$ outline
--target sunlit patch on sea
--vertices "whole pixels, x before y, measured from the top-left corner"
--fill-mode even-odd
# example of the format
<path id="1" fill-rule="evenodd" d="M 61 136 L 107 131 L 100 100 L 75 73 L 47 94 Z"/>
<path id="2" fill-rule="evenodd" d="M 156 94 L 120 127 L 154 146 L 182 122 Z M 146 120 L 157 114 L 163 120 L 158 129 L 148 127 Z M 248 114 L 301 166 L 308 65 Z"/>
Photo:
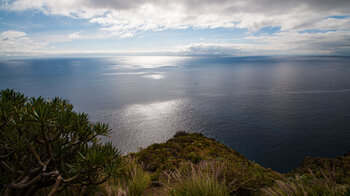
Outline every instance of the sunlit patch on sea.
<path id="1" fill-rule="evenodd" d="M 92 120 L 109 123 L 112 132 L 111 137 L 102 140 L 111 141 L 125 153 L 135 151 L 140 147 L 145 147 L 156 142 L 164 142 L 178 131 L 200 132 L 225 144 L 264 166 L 283 172 L 287 171 L 297 166 L 304 156 L 332 156 L 341 155 L 350 150 L 350 58 L 346 57 L 223 57 L 127 56 L 129 57 L 48 59 L 0 60 L 0 89 L 13 88 L 29 96 L 39 96 L 50 97 L 59 96 L 70 99 L 77 111 L 89 113 Z"/>

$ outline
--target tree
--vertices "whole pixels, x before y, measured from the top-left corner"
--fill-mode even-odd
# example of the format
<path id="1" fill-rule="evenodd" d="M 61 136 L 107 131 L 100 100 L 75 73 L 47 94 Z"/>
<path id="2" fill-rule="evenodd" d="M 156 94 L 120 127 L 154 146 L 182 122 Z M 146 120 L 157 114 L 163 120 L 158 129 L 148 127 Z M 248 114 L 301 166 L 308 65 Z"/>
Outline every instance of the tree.
<path id="1" fill-rule="evenodd" d="M 41 188 L 46 187 L 52 187 L 50 195 L 62 190 L 68 186 L 75 184 L 79 184 L 84 186 L 97 185 L 104 182 L 111 176 L 115 175 L 120 167 L 121 161 L 120 152 L 110 143 L 103 144 L 98 141 L 101 136 L 106 136 L 111 132 L 106 124 L 90 122 L 87 114 L 74 112 L 73 106 L 69 101 L 57 97 L 52 99 L 46 100 L 41 97 L 29 99 L 22 94 L 13 90 L 6 89 L 0 92 L 0 177 L 1 187 L 0 194 L 9 195 L 31 195 Z"/>

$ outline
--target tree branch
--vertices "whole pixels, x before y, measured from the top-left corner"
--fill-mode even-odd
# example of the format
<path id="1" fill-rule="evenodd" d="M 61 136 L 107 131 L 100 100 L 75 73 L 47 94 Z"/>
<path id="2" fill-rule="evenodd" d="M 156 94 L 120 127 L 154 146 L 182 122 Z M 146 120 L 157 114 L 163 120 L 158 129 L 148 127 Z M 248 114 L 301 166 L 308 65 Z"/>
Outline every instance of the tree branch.
<path id="1" fill-rule="evenodd" d="M 24 189 L 29 187 L 30 186 L 31 186 L 36 183 L 41 179 L 41 175 L 40 174 L 38 175 L 34 178 L 28 182 L 26 183 L 17 183 L 17 184 L 12 182 L 9 186 L 10 188 L 19 189 Z"/>
<path id="2" fill-rule="evenodd" d="M 47 172 L 49 173 L 44 173 L 41 175 L 45 177 L 49 177 L 58 176 L 59 175 L 59 171 L 55 170 L 57 171 Z"/>
<path id="3" fill-rule="evenodd" d="M 31 171 L 32 165 L 32 156 L 29 156 L 27 163 L 27 167 L 26 168 L 22 173 L 16 180 L 16 182 L 23 178 L 27 175 L 29 175 L 27 174 Z"/>
<path id="4" fill-rule="evenodd" d="M 68 179 L 62 181 L 65 183 L 70 183 L 77 179 L 80 175 L 80 173 L 79 173 L 74 176 Z"/>
<path id="5" fill-rule="evenodd" d="M 59 189 L 60 184 L 62 180 L 62 177 L 59 175 L 56 180 L 56 182 L 53 189 L 51 191 L 48 195 L 49 196 L 53 196 Z"/>
<path id="6" fill-rule="evenodd" d="M 28 144 L 28 147 L 29 149 L 32 153 L 39 164 L 40 166 L 44 166 L 43 162 L 41 160 L 39 155 L 35 150 L 31 144 Z"/>
<path id="7" fill-rule="evenodd" d="M 0 155 L 0 158 L 3 159 L 4 159 L 10 156 L 15 152 L 13 150 L 12 152 L 6 155 Z"/>
<path id="8" fill-rule="evenodd" d="M 47 150 L 50 158 L 55 162 L 57 160 L 55 160 L 52 152 L 51 143 L 48 142 L 46 145 Z"/>
<path id="9" fill-rule="evenodd" d="M 0 161 L 0 165 L 5 169 L 13 173 L 15 172 L 13 168 L 9 166 L 6 162 L 2 161 Z"/>

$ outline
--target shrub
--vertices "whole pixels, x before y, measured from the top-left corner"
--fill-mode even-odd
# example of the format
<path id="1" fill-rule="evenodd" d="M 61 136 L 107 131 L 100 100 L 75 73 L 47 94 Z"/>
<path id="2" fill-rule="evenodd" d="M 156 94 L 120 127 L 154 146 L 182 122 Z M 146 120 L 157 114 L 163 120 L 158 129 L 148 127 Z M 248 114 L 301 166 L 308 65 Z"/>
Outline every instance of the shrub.
<path id="1" fill-rule="evenodd" d="M 127 179 L 126 183 L 127 185 L 127 189 L 128 195 L 133 196 L 141 196 L 144 192 L 149 186 L 151 181 L 151 179 L 150 175 L 143 170 L 141 165 L 137 164 L 137 161 L 132 159 L 131 159 L 128 165 L 128 171 L 126 179 Z"/>
<path id="2" fill-rule="evenodd" d="M 164 173 L 164 178 L 163 180 L 167 186 L 170 194 L 176 196 L 224 196 L 229 195 L 229 189 L 226 185 L 224 179 L 220 179 L 220 174 L 222 171 L 222 165 L 214 165 L 210 163 L 206 162 L 201 162 L 200 164 L 194 165 L 191 163 L 188 165 L 179 169 L 177 169 L 173 172 L 169 171 Z"/>
<path id="3" fill-rule="evenodd" d="M 322 195 L 326 196 L 335 196 L 344 194 L 348 194 L 345 192 L 347 187 L 336 182 L 336 175 L 335 166 L 333 169 L 329 169 L 326 164 L 324 168 L 319 167 L 317 172 L 321 175 L 317 175 L 309 168 L 309 174 L 300 176 L 299 174 L 296 174 L 295 178 L 289 179 L 284 179 L 284 181 L 276 180 L 273 187 L 261 189 L 267 195 L 276 195 L 287 196 L 291 195 L 300 196 L 318 196 Z"/>
<path id="4" fill-rule="evenodd" d="M 177 131 L 173 137 L 174 137 L 174 138 L 187 135 L 190 134 L 185 131 L 178 131 L 178 133 Z"/>
<path id="5" fill-rule="evenodd" d="M 119 178 L 114 179 L 109 181 L 107 186 L 105 188 L 107 195 L 119 195 L 136 196 L 140 196 L 144 194 L 146 189 L 150 186 L 151 180 L 151 178 L 149 174 L 143 170 L 142 165 L 137 163 L 137 160 L 129 157 L 125 157 L 125 161 L 124 165 L 121 169 L 119 174 Z"/>
<path id="6" fill-rule="evenodd" d="M 104 182 L 111 176 L 115 175 L 119 167 L 121 160 L 119 151 L 110 143 L 103 144 L 99 143 L 100 136 L 106 136 L 111 132 L 106 124 L 90 122 L 87 114 L 74 112 L 73 105 L 66 100 L 59 98 L 55 98 L 46 100 L 41 97 L 28 99 L 23 94 L 7 89 L 0 92 L 0 180 L 2 187 L 3 194 L 8 195 L 16 195 L 33 194 L 39 189 L 46 187 L 53 187 L 49 194 L 52 195 L 56 192 L 60 191 L 69 186 L 76 184 L 86 187 L 92 185 L 96 185 Z"/>

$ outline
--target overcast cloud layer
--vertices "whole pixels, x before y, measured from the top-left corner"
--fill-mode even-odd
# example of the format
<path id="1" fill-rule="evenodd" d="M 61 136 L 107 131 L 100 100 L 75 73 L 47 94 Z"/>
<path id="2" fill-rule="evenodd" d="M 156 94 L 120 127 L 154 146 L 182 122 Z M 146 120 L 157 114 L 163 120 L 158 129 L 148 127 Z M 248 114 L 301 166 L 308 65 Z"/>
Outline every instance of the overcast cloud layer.
<path id="1" fill-rule="evenodd" d="M 189 43 L 180 43 L 170 46 L 167 51 L 171 50 L 175 54 L 217 54 L 240 55 L 308 54 L 339 54 L 343 55 L 350 54 L 350 0 L 291 0 L 287 1 L 275 0 L 217 0 L 213 1 L 205 0 L 101 0 L 38 0 L 34 1 L 22 0 L 9 1 L 3 0 L 1 6 L 2 12 L 32 12 L 39 11 L 48 16 L 67 16 L 76 20 L 85 19 L 91 24 L 96 24 L 100 28 L 94 33 L 86 34 L 83 28 L 79 31 L 68 34 L 61 41 L 68 41 L 82 39 L 112 39 L 117 41 L 121 39 L 136 39 L 148 31 L 155 32 L 168 30 L 195 29 L 244 29 L 244 37 L 238 42 L 227 36 L 221 38 L 226 41 L 209 42 L 205 41 Z M 1 33 L 1 55 L 15 55 L 21 52 L 28 53 L 32 51 L 42 51 L 55 40 L 48 40 L 48 43 L 36 43 L 27 32 L 8 30 Z M 271 28 L 276 27 L 277 31 L 260 34 L 256 33 L 267 27 Z M 18 40 L 21 45 L 15 45 Z M 134 51 L 140 49 L 133 47 Z"/>

